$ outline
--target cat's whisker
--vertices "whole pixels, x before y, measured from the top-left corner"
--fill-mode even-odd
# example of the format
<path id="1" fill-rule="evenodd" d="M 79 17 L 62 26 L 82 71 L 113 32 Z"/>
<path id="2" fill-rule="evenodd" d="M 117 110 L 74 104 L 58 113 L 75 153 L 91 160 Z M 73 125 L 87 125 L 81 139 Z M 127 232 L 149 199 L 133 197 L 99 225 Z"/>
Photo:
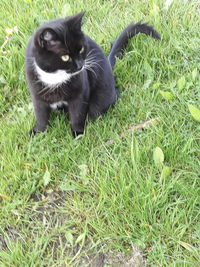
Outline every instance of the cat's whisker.
<path id="1" fill-rule="evenodd" d="M 91 68 L 94 67 L 94 63 L 88 62 L 85 63 L 86 66 Z"/>
<path id="2" fill-rule="evenodd" d="M 92 52 L 93 48 L 86 56 L 87 57 L 92 54 Z"/>
<path id="3" fill-rule="evenodd" d="M 92 60 L 86 60 L 86 62 L 85 60 L 86 64 L 88 64 L 92 67 L 96 66 L 102 69 L 103 71 L 103 69 L 100 64 L 99 65 L 96 61 Z"/>
<path id="4" fill-rule="evenodd" d="M 96 58 L 89 58 L 85 60 L 89 61 L 102 62 L 104 60 L 96 60 Z"/>
<path id="5" fill-rule="evenodd" d="M 92 72 L 95 76 L 97 79 L 97 76 L 93 69 L 87 68 L 87 70 Z"/>
<path id="6" fill-rule="evenodd" d="M 97 77 L 96 72 L 92 69 L 90 65 L 85 65 L 85 69 L 86 69 L 90 71 Z"/>
<path id="7" fill-rule="evenodd" d="M 91 66 L 93 65 L 86 63 L 84 66 L 84 68 L 90 70 L 94 71 Z"/>
<path id="8" fill-rule="evenodd" d="M 89 67 L 94 69 L 94 67 L 96 67 L 95 63 L 88 62 L 87 64 Z M 97 67 L 98 67 L 98 66 L 97 65 Z"/>
<path id="9" fill-rule="evenodd" d="M 43 94 L 41 93 L 46 92 L 42 95 L 45 96 L 46 94 L 50 94 L 54 92 L 58 87 L 59 86 L 46 86 L 41 90 L 40 90 L 39 94 Z"/>
<path id="10" fill-rule="evenodd" d="M 59 88 L 59 84 L 58 86 L 53 86 L 49 88 L 48 89 L 46 93 L 43 95 L 49 94 L 47 93 L 51 94 L 56 90 Z"/>
<path id="11" fill-rule="evenodd" d="M 87 55 L 88 56 L 93 53 L 93 52 L 97 50 L 98 49 L 92 48 L 94 49 L 91 49 Z"/>
<path id="12" fill-rule="evenodd" d="M 94 60 L 98 62 L 104 61 L 102 60 L 96 60 L 98 59 L 94 56 L 89 56 L 91 57 L 86 58 L 86 60 Z"/>
<path id="13" fill-rule="evenodd" d="M 49 94 L 49 91 L 47 87 L 46 87 L 37 94 L 40 95 L 42 94 L 44 97 L 48 92 Z M 45 90 L 46 90 L 46 91 L 45 92 Z"/>
<path id="14" fill-rule="evenodd" d="M 38 94 L 42 94 L 44 97 L 46 94 L 50 94 L 53 93 L 56 89 L 60 87 L 60 83 L 56 85 L 48 85 L 46 86 L 41 90 L 40 91 Z M 38 81 L 35 82 L 38 83 L 42 83 L 44 85 L 46 84 L 40 81 L 42 80 L 38 80 Z M 61 84 L 66 84 L 68 81 L 69 80 L 65 81 Z M 74 73 L 74 75 L 76 75 L 81 71 Z M 42 93 L 45 92 L 44 94 Z"/>
<path id="15" fill-rule="evenodd" d="M 88 53 L 86 57 L 87 58 L 92 57 L 96 57 L 98 55 L 94 53 L 95 54 L 91 53 Z M 92 49 L 91 51 L 93 52 Z"/>
<path id="16" fill-rule="evenodd" d="M 100 60 L 98 59 L 94 56 L 89 56 L 91 57 L 88 57 L 84 60 L 89 61 L 102 62 L 104 60 Z"/>
<path id="17" fill-rule="evenodd" d="M 102 62 L 104 60 L 96 60 L 96 58 L 94 57 L 88 57 L 90 58 L 86 58 L 86 61 L 92 61 L 98 63 L 98 62 Z"/>
<path id="18" fill-rule="evenodd" d="M 99 65 L 96 61 L 90 60 L 92 61 L 88 61 L 86 62 L 92 65 L 90 66 L 95 66 L 95 65 L 102 69 L 103 71 L 103 69 L 100 64 Z"/>
<path id="19" fill-rule="evenodd" d="M 47 91 L 43 94 L 44 97 L 45 95 L 52 93 L 54 90 L 52 91 L 52 89 L 54 89 L 54 88 L 48 88 L 48 87 L 46 87 L 44 89 L 47 89 Z M 55 88 L 55 89 L 57 89 Z M 42 90 L 43 91 L 43 90 Z"/>
<path id="20" fill-rule="evenodd" d="M 46 92 L 44 91 L 48 89 L 49 88 L 45 87 L 43 89 L 39 91 L 38 95 L 42 94 L 44 92 Z"/>
<path id="21" fill-rule="evenodd" d="M 88 62 L 96 62 L 96 60 L 92 58 L 90 58 L 85 60 Z"/>

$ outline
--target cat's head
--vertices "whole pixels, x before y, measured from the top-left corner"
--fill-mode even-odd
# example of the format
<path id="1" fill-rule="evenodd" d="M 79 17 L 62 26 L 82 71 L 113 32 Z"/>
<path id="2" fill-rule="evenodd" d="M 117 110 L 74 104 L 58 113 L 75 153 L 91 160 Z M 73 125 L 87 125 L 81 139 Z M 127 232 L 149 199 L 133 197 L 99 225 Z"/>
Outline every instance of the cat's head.
<path id="1" fill-rule="evenodd" d="M 87 43 L 84 35 L 81 29 L 84 12 L 80 12 L 80 13 L 67 17 L 64 19 L 58 19 L 50 21 L 39 28 L 36 32 L 34 36 L 35 50 L 35 59 L 40 68 L 48 72 L 53 72 L 57 70 L 66 70 L 67 73 L 74 73 L 81 70 L 83 68 L 85 59 L 87 54 Z"/>

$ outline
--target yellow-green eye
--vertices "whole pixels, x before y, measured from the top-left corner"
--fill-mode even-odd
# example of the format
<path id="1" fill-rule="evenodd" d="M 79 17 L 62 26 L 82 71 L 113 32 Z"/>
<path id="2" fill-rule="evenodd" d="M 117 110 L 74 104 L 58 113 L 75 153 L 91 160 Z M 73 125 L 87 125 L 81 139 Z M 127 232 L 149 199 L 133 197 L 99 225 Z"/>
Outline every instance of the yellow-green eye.
<path id="1" fill-rule="evenodd" d="M 62 57 L 61 55 L 61 59 L 66 62 L 69 61 L 70 58 L 69 55 L 63 55 Z"/>
<path id="2" fill-rule="evenodd" d="M 80 54 L 84 52 L 84 47 L 82 46 L 81 50 L 79 52 Z"/>

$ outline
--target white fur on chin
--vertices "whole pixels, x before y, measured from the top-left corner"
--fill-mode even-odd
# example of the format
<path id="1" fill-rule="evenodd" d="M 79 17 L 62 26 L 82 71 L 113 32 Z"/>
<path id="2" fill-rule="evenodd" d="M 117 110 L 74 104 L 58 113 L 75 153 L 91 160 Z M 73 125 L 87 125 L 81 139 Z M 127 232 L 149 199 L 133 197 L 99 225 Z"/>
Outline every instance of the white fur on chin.
<path id="1" fill-rule="evenodd" d="M 38 75 L 39 80 L 46 86 L 50 88 L 54 88 L 58 87 L 64 83 L 70 81 L 71 77 L 80 73 L 84 68 L 84 66 L 80 71 L 73 73 L 68 73 L 64 70 L 58 70 L 54 72 L 47 72 L 43 70 L 38 66 L 36 62 L 34 62 L 35 69 Z"/>
<path id="2" fill-rule="evenodd" d="M 44 85 L 52 88 L 53 87 L 57 87 L 66 82 L 69 81 L 72 76 L 73 75 L 65 72 L 67 71 L 62 70 L 58 70 L 54 72 L 50 73 L 43 70 L 36 64 L 36 62 L 34 63 L 36 71 L 38 75 L 39 79 Z"/>

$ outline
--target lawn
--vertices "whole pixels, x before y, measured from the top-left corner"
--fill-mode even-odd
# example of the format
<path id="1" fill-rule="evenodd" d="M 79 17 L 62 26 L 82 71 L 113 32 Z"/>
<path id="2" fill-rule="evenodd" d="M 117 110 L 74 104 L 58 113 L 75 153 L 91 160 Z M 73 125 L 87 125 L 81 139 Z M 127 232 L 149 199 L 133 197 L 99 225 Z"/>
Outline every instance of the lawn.
<path id="1" fill-rule="evenodd" d="M 200 78 L 199 74 L 200 56 L 200 11 L 198 1 L 169 1 L 121 0 L 117 1 L 89 0 L 33 0 L 2 0 L 0 6 L 0 169 L 0 267 L 80 266 L 81 258 L 96 252 L 119 251 L 128 253 L 133 245 L 139 248 L 148 266 L 180 266 L 197 267 L 200 261 L 199 253 L 200 221 L 199 211 L 200 195 L 199 185 L 200 171 Z M 27 42 L 33 31 L 44 21 L 73 14 L 82 10 L 86 10 L 83 29 L 90 36 L 108 53 L 111 43 L 126 25 L 133 21 L 146 20 L 160 32 L 162 40 L 158 41 L 143 35 L 139 35 L 130 41 L 123 59 L 117 60 L 115 72 L 121 97 L 115 107 L 109 110 L 106 115 L 94 122 L 89 122 L 84 136 L 77 139 L 72 138 L 69 125 L 63 114 L 52 114 L 51 124 L 46 133 L 38 135 L 31 139 L 28 134 L 35 121 L 24 73 L 24 55 Z M 138 130 L 121 139 L 120 134 L 131 126 L 158 117 L 159 121 L 142 131 Z M 106 145 L 106 141 L 112 138 L 113 144 Z M 191 114 L 191 107 L 197 107 Z"/>

